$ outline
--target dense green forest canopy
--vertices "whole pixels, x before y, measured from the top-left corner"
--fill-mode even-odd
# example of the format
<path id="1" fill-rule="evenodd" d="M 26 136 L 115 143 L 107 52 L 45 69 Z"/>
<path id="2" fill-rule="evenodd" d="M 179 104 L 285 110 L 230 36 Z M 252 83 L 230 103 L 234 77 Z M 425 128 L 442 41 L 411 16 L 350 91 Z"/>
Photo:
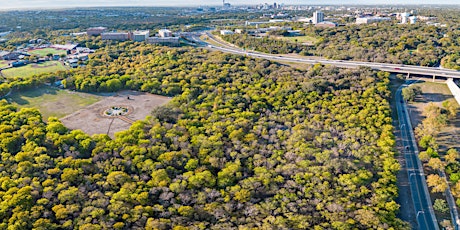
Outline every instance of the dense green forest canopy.
<path id="1" fill-rule="evenodd" d="M 90 92 L 111 90 L 132 89 L 173 96 L 173 100 L 166 106 L 158 108 L 146 120 L 135 122 L 129 130 L 118 133 L 113 141 L 106 135 L 89 136 L 78 130 L 68 130 L 57 119 L 51 118 L 45 123 L 38 111 L 31 109 L 19 110 L 5 101 L 0 101 L 0 229 L 103 229 L 226 229 L 230 228 L 285 229 L 400 229 L 407 225 L 395 217 L 400 206 L 394 201 L 398 193 L 395 183 L 399 165 L 394 156 L 394 144 L 389 105 L 388 74 L 367 69 L 342 69 L 319 65 L 303 70 L 266 61 L 190 48 L 166 48 L 127 42 L 107 45 L 96 52 L 87 67 L 57 74 L 64 82 L 67 88 Z M 28 87 L 53 79 L 57 75 L 43 75 L 34 79 L 15 82 L 15 88 Z"/>

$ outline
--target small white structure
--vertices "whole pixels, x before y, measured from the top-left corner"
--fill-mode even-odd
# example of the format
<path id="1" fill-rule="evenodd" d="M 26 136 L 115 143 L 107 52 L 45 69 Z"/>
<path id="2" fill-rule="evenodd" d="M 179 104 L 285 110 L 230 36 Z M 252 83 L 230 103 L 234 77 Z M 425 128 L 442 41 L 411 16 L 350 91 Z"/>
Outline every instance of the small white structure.
<path id="1" fill-rule="evenodd" d="M 165 29 L 161 29 L 160 31 L 159 29 L 159 33 L 160 37 L 164 37 L 162 38 L 168 37 L 172 37 L 172 32 L 169 30 Z"/>
<path id="2" fill-rule="evenodd" d="M 232 31 L 228 30 L 221 30 L 220 33 L 222 35 L 230 35 L 234 34 Z"/>
<path id="3" fill-rule="evenodd" d="M 401 12 L 400 18 L 401 16 L 401 24 L 406 24 L 408 21 L 410 14 L 406 12 L 402 13 Z"/>
<path id="4" fill-rule="evenodd" d="M 415 24 L 417 21 L 417 17 L 416 16 L 413 16 L 409 17 L 409 20 L 410 24 Z"/>

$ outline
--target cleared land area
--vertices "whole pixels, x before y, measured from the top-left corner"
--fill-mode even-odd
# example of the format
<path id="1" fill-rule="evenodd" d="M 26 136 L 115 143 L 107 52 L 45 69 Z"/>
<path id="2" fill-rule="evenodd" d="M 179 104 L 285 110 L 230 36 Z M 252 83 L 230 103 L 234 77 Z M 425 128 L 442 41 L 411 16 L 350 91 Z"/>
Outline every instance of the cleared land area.
<path id="1" fill-rule="evenodd" d="M 145 119 L 146 116 L 150 115 L 152 110 L 156 107 L 164 104 L 170 101 L 170 98 L 151 94 L 132 91 L 123 91 L 117 93 L 87 107 L 77 111 L 61 119 L 61 120 L 65 126 L 71 129 L 80 129 L 89 134 L 107 134 L 113 138 L 116 132 L 129 129 L 129 128 L 134 121 Z M 104 115 L 104 111 L 109 108 L 121 106 L 130 108 L 130 112 L 128 115 L 120 117 L 108 117 Z"/>
<path id="2" fill-rule="evenodd" d="M 66 68 L 61 62 L 57 61 L 50 61 L 46 62 L 37 64 L 29 64 L 25 66 L 6 69 L 2 71 L 3 75 L 7 78 L 20 77 L 25 78 L 40 74 L 45 73 L 55 72 L 61 70 L 66 70 Z"/>
<path id="3" fill-rule="evenodd" d="M 28 53 L 33 54 L 39 55 L 39 56 L 43 57 L 50 53 L 54 55 L 56 54 L 60 55 L 64 54 L 65 55 L 68 53 L 64 50 L 59 50 L 52 48 L 45 48 L 41 49 L 37 49 L 29 51 Z"/>
<path id="4" fill-rule="evenodd" d="M 275 38 L 282 40 L 288 41 L 294 43 L 300 43 L 308 45 L 312 45 L 316 43 L 318 40 L 317 38 L 310 36 L 278 36 Z"/>
<path id="5" fill-rule="evenodd" d="M 14 93 L 6 99 L 20 108 L 37 108 L 42 114 L 45 121 L 49 116 L 54 116 L 59 118 L 63 117 L 100 100 L 104 97 L 91 94 L 70 91 L 58 89 L 51 87 L 40 87 L 40 88 Z"/>

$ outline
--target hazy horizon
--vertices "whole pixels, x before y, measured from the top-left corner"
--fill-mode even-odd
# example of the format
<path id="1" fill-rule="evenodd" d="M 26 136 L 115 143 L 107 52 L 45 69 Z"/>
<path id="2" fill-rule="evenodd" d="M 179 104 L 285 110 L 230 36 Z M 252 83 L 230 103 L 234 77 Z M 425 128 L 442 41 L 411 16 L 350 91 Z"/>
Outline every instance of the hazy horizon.
<path id="1" fill-rule="evenodd" d="M 218 6 L 222 5 L 222 1 L 218 0 L 191 1 L 177 0 L 123 0 L 81 0 L 74 2 L 63 0 L 18 0 L 14 1 L 8 0 L 0 0 L 0 10 L 15 9 L 40 8 L 55 8 L 78 7 L 87 7 L 132 6 L 157 6 L 161 7 L 172 6 L 179 6 L 183 7 L 190 6 Z M 225 0 L 233 5 L 253 5 L 267 3 L 272 4 L 276 2 L 279 4 L 283 3 L 287 5 L 325 5 L 374 5 L 378 4 L 393 5 L 429 4 L 438 5 L 448 4 L 459 5 L 458 0 L 440 0 L 435 3 L 433 1 L 425 0 L 377 0 L 369 2 L 368 0 L 349 0 L 339 1 L 329 0 L 323 1 L 319 4 L 317 0 L 298 0 L 272 1 L 257 0 L 249 2 L 242 0 Z"/>

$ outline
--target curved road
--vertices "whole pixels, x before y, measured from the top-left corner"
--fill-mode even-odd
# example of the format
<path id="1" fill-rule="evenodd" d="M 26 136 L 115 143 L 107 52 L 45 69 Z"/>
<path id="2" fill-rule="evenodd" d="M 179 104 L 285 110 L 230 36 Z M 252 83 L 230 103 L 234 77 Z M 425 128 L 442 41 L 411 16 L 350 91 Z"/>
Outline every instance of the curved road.
<path id="1" fill-rule="evenodd" d="M 393 64 L 373 62 L 348 61 L 342 60 L 332 60 L 320 58 L 302 57 L 291 57 L 284 55 L 276 55 L 244 50 L 238 47 L 229 45 L 218 40 L 210 33 L 206 33 L 209 39 L 213 40 L 214 43 L 219 45 L 208 44 L 210 43 L 203 41 L 196 33 L 191 35 L 191 40 L 202 46 L 206 46 L 212 49 L 228 53 L 245 55 L 258 58 L 262 58 L 277 61 L 284 61 L 309 64 L 317 64 L 317 63 L 334 65 L 338 67 L 351 68 L 356 68 L 362 66 L 366 66 L 376 70 L 378 70 L 396 73 L 412 74 L 441 77 L 452 78 L 460 78 L 460 71 L 446 69 L 435 67 L 427 67 L 411 65 Z"/>

